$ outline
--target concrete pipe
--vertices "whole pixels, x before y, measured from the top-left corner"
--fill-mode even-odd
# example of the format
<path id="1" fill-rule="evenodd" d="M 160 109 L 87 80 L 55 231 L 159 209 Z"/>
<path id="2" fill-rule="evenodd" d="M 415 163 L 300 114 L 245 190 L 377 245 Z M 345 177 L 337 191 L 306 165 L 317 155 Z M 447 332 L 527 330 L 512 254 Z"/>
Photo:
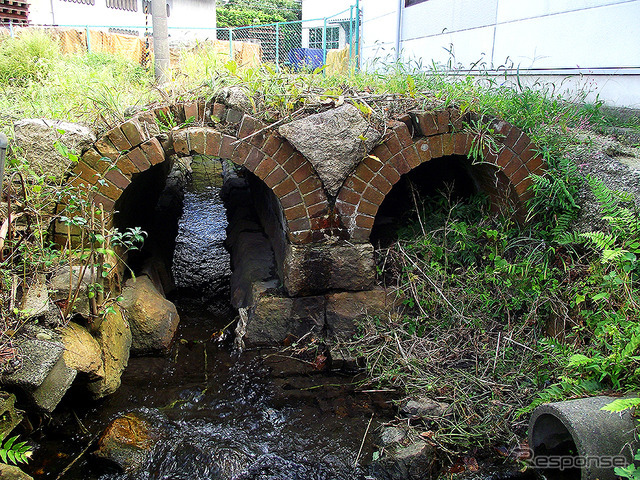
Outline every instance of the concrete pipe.
<path id="1" fill-rule="evenodd" d="M 636 421 L 629 410 L 619 413 L 613 413 L 599 409 L 613 401 L 613 397 L 599 396 L 547 404 L 539 407 L 534 411 L 529 424 L 529 443 L 533 456 L 531 460 L 534 467 L 541 471 L 547 479 L 615 480 L 614 467 L 629 465 L 638 446 L 636 439 Z"/>

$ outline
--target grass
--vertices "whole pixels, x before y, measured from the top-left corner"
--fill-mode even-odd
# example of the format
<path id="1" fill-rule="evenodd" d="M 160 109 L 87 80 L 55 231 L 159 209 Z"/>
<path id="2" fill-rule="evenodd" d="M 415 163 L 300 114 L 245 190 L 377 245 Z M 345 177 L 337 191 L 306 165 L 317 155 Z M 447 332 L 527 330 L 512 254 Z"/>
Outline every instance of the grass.
<path id="1" fill-rule="evenodd" d="M 476 446 L 517 443 L 524 433 L 526 413 L 538 402 L 588 394 L 594 391 L 639 389 L 637 348 L 640 344 L 638 284 L 640 248 L 638 212 L 622 200 L 609 206 L 608 217 L 618 220 L 591 239 L 573 233 L 570 226 L 578 211 L 576 200 L 585 180 L 572 160 L 578 150 L 590 147 L 579 139 L 584 132 L 603 131 L 612 126 L 640 130 L 637 116 L 621 121 L 602 109 L 600 103 L 586 103 L 587 91 L 577 91 L 570 97 L 558 94 L 554 85 L 504 87 L 500 78 L 480 74 L 480 79 L 433 70 L 427 73 L 403 64 L 389 65 L 384 72 L 329 76 L 319 72 L 293 73 L 263 65 L 259 68 L 242 68 L 205 43 L 179 53 L 172 83 L 160 89 L 153 85 L 151 72 L 124 59 L 102 54 L 62 56 L 50 39 L 38 32 L 0 42 L 0 128 L 11 135 L 13 121 L 24 117 L 40 117 L 85 122 L 102 131 L 122 119 L 126 108 L 158 101 L 208 97 L 225 85 L 245 86 L 255 104 L 256 115 L 270 123 L 299 111 L 311 112 L 324 102 L 354 102 L 373 123 L 382 126 L 386 118 L 411 108 L 435 108 L 456 105 L 463 110 L 498 116 L 525 130 L 540 147 L 550 168 L 546 175 L 535 179 L 530 225 L 525 229 L 489 212 L 482 197 L 455 204 L 446 194 L 406 208 L 414 214 L 390 249 L 381 252 L 381 277 L 392 280 L 406 306 L 404 315 L 390 319 L 369 319 L 362 327 L 360 336 L 348 347 L 366 358 L 372 383 L 402 387 L 409 394 L 429 395 L 452 404 L 452 414 L 430 427 L 432 440 L 448 453 Z M 8 174 L 20 173 L 24 180 L 23 203 L 32 227 L 11 258 L 1 263 L 4 331 L 0 337 L 0 356 L 11 351 L 11 333 L 25 320 L 14 307 L 18 290 L 67 258 L 46 237 L 53 214 L 49 208 L 67 190 L 31 169 L 14 149 L 9 159 Z M 602 203 L 618 194 L 602 190 Z"/>

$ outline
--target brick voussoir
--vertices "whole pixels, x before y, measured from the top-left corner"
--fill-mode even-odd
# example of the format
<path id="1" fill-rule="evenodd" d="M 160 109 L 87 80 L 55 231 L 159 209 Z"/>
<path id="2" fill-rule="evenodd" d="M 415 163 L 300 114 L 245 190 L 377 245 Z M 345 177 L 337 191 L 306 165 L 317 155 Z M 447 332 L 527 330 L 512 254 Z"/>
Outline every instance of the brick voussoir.
<path id="1" fill-rule="evenodd" d="M 117 126 L 112 129 L 108 131 L 105 135 L 116 149 L 121 152 L 124 151 L 129 150 L 133 147 L 123 132 L 120 126 Z"/>
<path id="2" fill-rule="evenodd" d="M 164 151 L 161 144 L 155 137 L 140 145 L 140 147 L 151 165 L 156 165 L 163 162 L 165 160 L 165 156 Z"/>
<path id="3" fill-rule="evenodd" d="M 131 146 L 131 147 L 135 147 L 147 140 L 149 137 L 144 126 L 137 117 L 125 121 L 120 127 L 123 133 L 126 137 Z"/>
<path id="4" fill-rule="evenodd" d="M 222 134 L 212 129 L 207 129 L 205 136 L 205 154 L 211 156 L 218 157 L 220 154 L 220 150 L 222 142 Z"/>

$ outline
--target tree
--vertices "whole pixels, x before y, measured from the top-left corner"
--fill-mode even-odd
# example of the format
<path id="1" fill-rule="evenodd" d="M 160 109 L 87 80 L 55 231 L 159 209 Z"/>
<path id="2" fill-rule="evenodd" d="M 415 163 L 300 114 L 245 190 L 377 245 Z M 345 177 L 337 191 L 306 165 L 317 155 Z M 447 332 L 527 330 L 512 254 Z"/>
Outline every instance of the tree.
<path id="1" fill-rule="evenodd" d="M 220 0 L 220 6 L 216 7 L 217 17 L 217 28 L 243 26 L 270 23 L 301 20 L 301 3 L 297 0 Z"/>

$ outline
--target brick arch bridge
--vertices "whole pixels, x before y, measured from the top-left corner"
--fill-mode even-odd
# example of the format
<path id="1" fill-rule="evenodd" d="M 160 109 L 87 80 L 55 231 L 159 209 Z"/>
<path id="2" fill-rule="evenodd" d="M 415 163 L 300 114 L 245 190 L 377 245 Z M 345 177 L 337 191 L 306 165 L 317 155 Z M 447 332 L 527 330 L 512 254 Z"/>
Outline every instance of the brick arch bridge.
<path id="1" fill-rule="evenodd" d="M 274 194 L 280 205 L 282 226 L 287 239 L 278 269 L 289 295 L 307 295 L 326 290 L 365 290 L 374 284 L 373 249 L 369 239 L 377 211 L 387 195 L 402 176 L 430 160 L 455 155 L 467 156 L 475 139 L 463 130 L 463 124 L 479 118 L 452 107 L 431 112 L 421 111 L 411 112 L 390 122 L 381 143 L 347 177 L 335 199 L 328 196 L 312 164 L 285 139 L 252 116 L 219 103 L 201 101 L 159 107 L 140 113 L 109 131 L 84 153 L 72 172 L 71 183 L 77 186 L 91 184 L 96 188 L 95 201 L 112 210 L 124 191 L 138 174 L 164 161 L 173 154 L 180 156 L 203 154 L 231 161 L 255 174 Z M 483 117 L 496 134 L 498 151 L 494 153 L 485 148 L 483 161 L 473 166 L 472 178 L 477 187 L 488 193 L 494 203 L 509 201 L 517 212 L 524 212 L 524 202 L 530 197 L 531 173 L 541 173 L 544 167 L 542 158 L 528 136 L 523 131 L 499 119 Z M 107 171 L 109 164 L 115 164 L 116 168 Z M 189 118 L 188 126 L 179 127 Z M 341 261 L 345 252 L 349 260 Z"/>

